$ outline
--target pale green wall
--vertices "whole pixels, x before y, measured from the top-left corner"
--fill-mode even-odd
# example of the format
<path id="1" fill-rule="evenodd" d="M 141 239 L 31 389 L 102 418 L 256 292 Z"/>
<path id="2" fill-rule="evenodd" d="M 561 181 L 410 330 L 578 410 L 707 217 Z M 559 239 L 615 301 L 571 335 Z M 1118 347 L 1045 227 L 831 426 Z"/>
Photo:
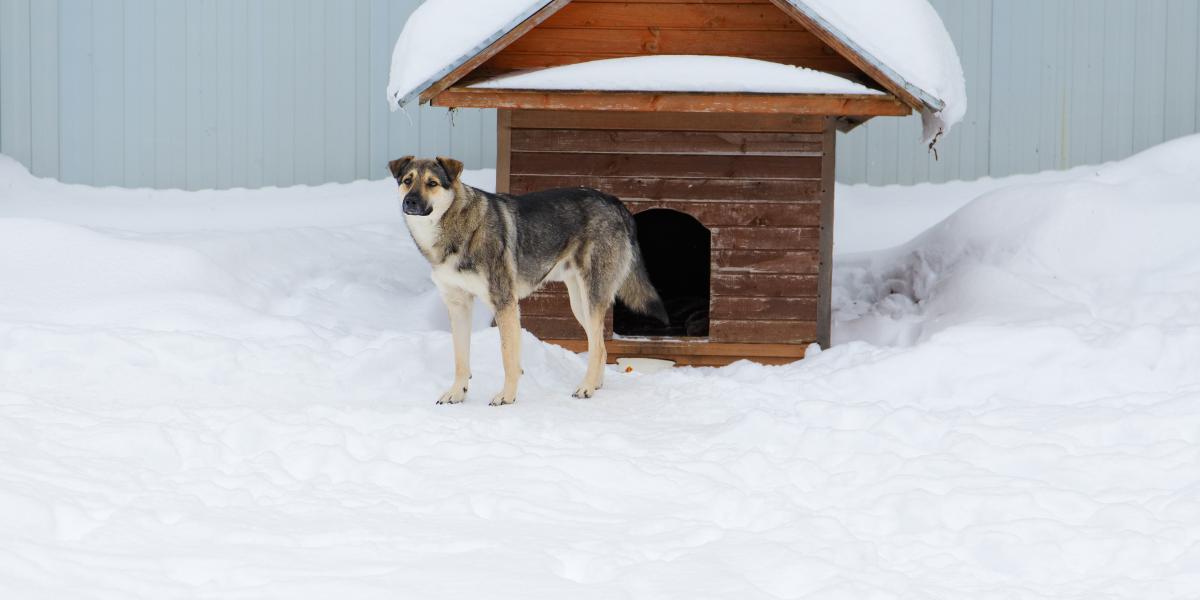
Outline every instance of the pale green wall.
<path id="1" fill-rule="evenodd" d="M 411 121 L 402 113 L 389 113 L 384 98 L 391 47 L 416 0 L 0 0 L 0 150 L 29 165 L 36 174 L 90 184 L 196 188 L 314 183 L 385 177 L 385 161 L 401 154 L 455 154 L 473 167 L 494 165 L 494 112 L 459 111 L 452 128 L 444 110 L 411 108 Z M 965 122 L 943 139 L 937 163 L 920 147 L 917 119 L 878 119 L 839 139 L 838 178 L 848 182 L 899 183 L 1010 174 L 1118 159 L 1157 142 L 1196 131 L 1200 118 L 1197 83 L 1200 67 L 1200 0 L 934 0 L 958 46 L 968 78 L 970 108 Z"/>

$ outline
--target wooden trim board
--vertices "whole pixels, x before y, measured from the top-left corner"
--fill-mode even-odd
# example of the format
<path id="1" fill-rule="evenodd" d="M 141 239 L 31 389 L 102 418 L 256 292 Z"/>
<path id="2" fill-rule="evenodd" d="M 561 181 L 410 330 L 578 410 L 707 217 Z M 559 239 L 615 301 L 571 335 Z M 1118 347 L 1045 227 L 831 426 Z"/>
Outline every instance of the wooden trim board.
<path id="1" fill-rule="evenodd" d="M 806 344 L 766 344 L 710 342 L 704 338 L 693 341 L 612 339 L 605 342 L 610 363 L 615 363 L 617 358 L 626 357 L 662 358 L 675 361 L 677 365 L 704 366 L 723 366 L 742 359 L 765 364 L 784 364 L 805 358 Z M 557 339 L 546 339 L 541 341 L 554 344 L 576 353 L 587 352 L 587 340 Z"/>
<path id="2" fill-rule="evenodd" d="M 760 94 L 738 93 L 651 92 L 518 90 L 451 87 L 430 100 L 432 105 L 450 108 L 528 109 L 697 113 L 737 113 L 805 115 L 903 116 L 911 114 L 911 108 L 888 94 Z"/>

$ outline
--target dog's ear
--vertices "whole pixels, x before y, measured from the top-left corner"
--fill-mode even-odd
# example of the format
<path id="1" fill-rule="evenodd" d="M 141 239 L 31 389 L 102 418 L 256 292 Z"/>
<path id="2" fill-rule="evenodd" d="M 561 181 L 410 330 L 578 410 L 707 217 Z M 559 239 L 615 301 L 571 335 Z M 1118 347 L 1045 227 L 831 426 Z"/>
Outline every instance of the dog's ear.
<path id="1" fill-rule="evenodd" d="M 438 162 L 446 172 L 452 183 L 458 180 L 464 168 L 464 164 L 460 161 L 446 157 L 437 157 Z"/>
<path id="2" fill-rule="evenodd" d="M 415 157 L 411 155 L 408 155 L 388 162 L 388 166 L 394 178 L 398 179 L 407 165 L 413 161 Z"/>

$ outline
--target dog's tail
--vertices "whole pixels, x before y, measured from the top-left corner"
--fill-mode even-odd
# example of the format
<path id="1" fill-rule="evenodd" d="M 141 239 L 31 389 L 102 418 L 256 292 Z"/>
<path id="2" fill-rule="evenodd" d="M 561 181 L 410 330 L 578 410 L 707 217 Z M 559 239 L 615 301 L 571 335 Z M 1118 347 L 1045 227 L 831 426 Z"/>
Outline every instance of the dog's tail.
<path id="1" fill-rule="evenodd" d="M 656 318 L 665 325 L 669 324 L 668 314 L 660 297 L 651 283 L 635 236 L 632 242 L 632 262 L 629 272 L 616 295 L 627 307 L 634 311 Z"/>

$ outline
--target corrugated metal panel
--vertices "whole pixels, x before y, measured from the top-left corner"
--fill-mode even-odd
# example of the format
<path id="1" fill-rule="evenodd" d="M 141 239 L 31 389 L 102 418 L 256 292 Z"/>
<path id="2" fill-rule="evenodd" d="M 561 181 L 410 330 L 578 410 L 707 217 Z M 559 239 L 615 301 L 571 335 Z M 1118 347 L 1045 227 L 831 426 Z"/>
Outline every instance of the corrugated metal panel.
<path id="1" fill-rule="evenodd" d="M 106 185 L 200 188 L 324 183 L 386 176 L 386 160 L 405 154 L 455 154 L 474 168 L 494 165 L 494 114 L 463 110 L 450 119 L 446 110 L 412 106 L 407 113 L 390 113 L 384 96 L 392 45 L 418 0 L 165 0 L 153 3 L 128 0 L 0 0 L 0 151 L 30 166 L 35 173 L 72 182 Z"/>
<path id="2" fill-rule="evenodd" d="M 384 93 L 392 44 L 419 0 L 161 0 L 0 0 L 0 150 L 31 166 L 34 173 L 80 183 L 197 188 L 317 183 L 386 176 L 386 160 L 404 154 L 455 154 L 474 168 L 495 163 L 495 113 L 460 110 L 451 120 L 444 109 L 410 107 L 407 113 L 389 113 Z M 839 139 L 839 178 L 846 182 L 903 183 L 995 176 L 1118 159 L 1160 141 L 1198 131 L 1200 121 L 1200 1 L 1187 0 L 933 0 L 961 53 L 971 105 L 965 120 L 941 141 L 937 162 L 920 145 L 919 119 L 877 119 Z"/>
<path id="3" fill-rule="evenodd" d="M 1194 0 L 933 0 L 959 50 L 968 82 L 969 110 L 965 120 L 940 142 L 937 162 L 917 144 L 919 133 L 916 117 L 891 123 L 879 118 L 839 139 L 839 179 L 846 182 L 905 183 L 997 176 L 1097 163 L 1122 158 L 1159 142 L 1200 130 L 1197 82 L 1200 77 L 1200 4 Z"/>

